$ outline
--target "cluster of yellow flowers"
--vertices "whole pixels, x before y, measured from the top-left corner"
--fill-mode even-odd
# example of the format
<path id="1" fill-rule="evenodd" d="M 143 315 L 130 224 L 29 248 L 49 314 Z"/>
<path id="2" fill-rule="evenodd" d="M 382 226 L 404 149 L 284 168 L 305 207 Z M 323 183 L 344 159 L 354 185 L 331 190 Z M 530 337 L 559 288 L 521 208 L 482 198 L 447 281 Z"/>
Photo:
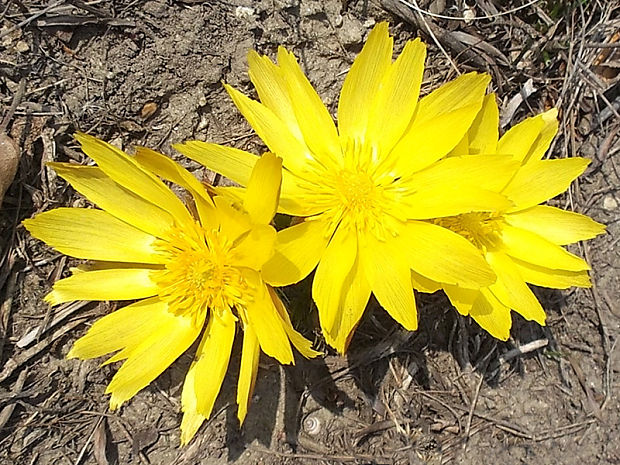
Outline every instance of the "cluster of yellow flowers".
<path id="1" fill-rule="evenodd" d="M 496 96 L 485 93 L 491 79 L 485 74 L 467 73 L 419 99 L 426 49 L 420 40 L 409 41 L 395 61 L 387 23 L 377 24 L 346 77 L 338 103 L 337 126 L 291 53 L 280 46 L 276 63 L 252 51 L 249 55 L 249 73 L 261 102 L 253 100 L 228 85 L 226 89 L 239 109 L 270 150 L 261 156 L 208 142 L 190 141 L 174 147 L 184 155 L 233 180 L 241 187 L 205 187 L 177 162 L 141 146 L 133 156 L 89 135 L 76 135 L 84 151 L 98 166 L 50 163 L 57 173 L 101 209 L 57 208 L 23 222 L 30 233 L 61 252 L 88 262 L 73 269 L 73 276 L 57 281 L 46 299 L 52 305 L 75 300 L 136 300 L 99 320 L 73 345 L 68 357 L 92 358 L 114 353 L 105 363 L 125 360 L 107 388 L 113 410 L 149 384 L 200 337 L 200 342 L 182 390 L 182 444 L 187 443 L 210 414 L 227 370 L 237 328 L 243 337 L 237 396 L 239 421 L 244 422 L 261 351 L 286 365 L 294 362 L 292 346 L 306 358 L 319 355 L 295 328 L 274 288 L 300 282 L 314 270 L 312 293 L 326 342 L 344 354 L 372 293 L 383 308 L 408 331 L 418 328 L 415 293 L 443 290 L 460 314 L 469 315 L 495 338 L 508 339 L 512 310 L 544 326 L 546 313 L 527 284 L 561 289 L 590 286 L 588 263 L 561 247 L 602 234 L 605 227 L 585 216 L 541 203 L 565 191 L 590 163 L 584 158 L 543 159 L 558 129 L 557 109 L 524 120 L 499 137 Z M 276 212 L 298 218 L 292 226 L 277 232 L 271 223 Z M 187 192 L 185 204 L 163 181 L 176 184 Z"/>

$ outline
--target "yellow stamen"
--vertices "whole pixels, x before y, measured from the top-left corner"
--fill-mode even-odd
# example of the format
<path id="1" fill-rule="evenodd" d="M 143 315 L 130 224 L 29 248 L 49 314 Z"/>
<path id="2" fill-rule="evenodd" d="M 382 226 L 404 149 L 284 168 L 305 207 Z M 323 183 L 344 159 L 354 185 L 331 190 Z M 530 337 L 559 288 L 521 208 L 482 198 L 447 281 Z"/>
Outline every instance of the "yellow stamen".
<path id="1" fill-rule="evenodd" d="M 501 231 L 501 226 L 504 221 L 503 216 L 497 213 L 481 212 L 473 212 L 455 216 L 442 218 L 433 221 L 439 225 L 455 232 L 466 238 L 474 245 L 483 250 L 494 249 L 501 241 L 499 235 Z"/>
<path id="2" fill-rule="evenodd" d="M 218 231 L 207 231 L 196 223 L 193 229 L 177 229 L 170 231 L 170 240 L 157 240 L 156 247 L 169 258 L 164 269 L 155 271 L 153 278 L 161 288 L 160 298 L 168 302 L 170 311 L 178 315 L 190 315 L 197 321 L 203 321 L 205 312 L 210 308 L 223 318 L 223 313 L 231 313 L 234 307 L 246 307 L 250 287 L 243 277 L 239 269 L 229 265 L 232 246 Z"/>
<path id="3" fill-rule="evenodd" d="M 382 241 L 391 235 L 396 235 L 398 218 L 399 181 L 385 171 L 385 167 L 380 166 L 377 148 L 358 140 L 350 140 L 343 149 L 341 169 L 331 169 L 316 175 L 316 179 L 312 178 L 306 187 L 311 194 L 307 200 L 322 208 L 324 212 L 320 217 L 330 223 L 331 227 L 327 228 L 328 234 L 341 224 L 359 232 L 370 232 Z"/>

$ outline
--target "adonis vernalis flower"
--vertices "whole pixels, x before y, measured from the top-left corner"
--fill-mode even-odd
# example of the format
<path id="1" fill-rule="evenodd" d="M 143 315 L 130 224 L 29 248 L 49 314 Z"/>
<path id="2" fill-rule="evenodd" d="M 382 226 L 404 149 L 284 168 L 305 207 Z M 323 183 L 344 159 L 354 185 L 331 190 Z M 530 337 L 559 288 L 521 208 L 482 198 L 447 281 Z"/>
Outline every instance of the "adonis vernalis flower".
<path id="1" fill-rule="evenodd" d="M 225 86 L 233 101 L 271 151 L 283 159 L 283 177 L 279 212 L 303 218 L 302 222 L 279 232 L 275 255 L 263 268 L 263 278 L 272 285 L 288 285 L 304 279 L 314 268 L 313 295 L 326 341 L 343 353 L 372 293 L 382 307 L 407 329 L 417 329 L 417 319 L 412 282 L 413 275 L 472 288 L 491 284 L 496 277 L 478 250 L 462 236 L 424 220 L 474 211 L 492 211 L 509 207 L 509 202 L 496 192 L 499 184 L 507 181 L 517 165 L 510 157 L 457 157 L 441 160 L 458 144 L 480 110 L 489 76 L 473 73 L 463 75 L 419 100 L 426 49 L 421 40 L 408 41 L 399 57 L 392 63 L 393 42 L 386 23 L 376 25 L 345 79 L 339 101 L 337 126 L 290 51 L 279 47 L 277 64 L 253 51 L 249 55 L 249 74 L 261 101 L 252 100 L 230 86 Z M 182 153 L 246 187 L 258 157 L 241 150 L 193 140 L 176 147 Z M 243 196 L 243 189 L 229 187 L 231 194 Z"/>
<path id="2" fill-rule="evenodd" d="M 544 326 L 546 315 L 540 303 L 526 283 L 551 288 L 564 289 L 571 286 L 590 287 L 589 266 L 584 260 L 565 250 L 561 246 L 592 238 L 604 232 L 605 227 L 586 216 L 551 206 L 539 204 L 565 191 L 573 180 L 582 174 L 590 160 L 578 157 L 563 159 L 542 159 L 558 129 L 557 110 L 553 109 L 525 120 L 508 131 L 498 140 L 498 109 L 493 94 L 486 96 L 482 109 L 466 135 L 454 151 L 453 155 L 499 154 L 512 156 L 520 165 L 510 181 L 499 190 L 514 204 L 508 209 L 492 212 L 473 212 L 437 219 L 437 223 L 464 236 L 482 252 L 487 262 L 497 276 L 496 282 L 480 289 L 467 289 L 456 285 L 418 283 L 418 289 L 432 292 L 442 287 L 460 314 L 469 315 L 494 337 L 504 340 L 508 339 L 511 326 L 511 309 Z"/>
<path id="3" fill-rule="evenodd" d="M 268 153 L 255 165 L 248 181 L 248 194 L 241 207 L 222 197 L 211 198 L 203 186 L 189 172 L 169 158 L 148 149 L 138 148 L 135 158 L 92 136 L 78 133 L 77 138 L 85 151 L 99 166 L 81 166 L 64 163 L 50 164 L 70 185 L 102 209 L 61 208 L 42 213 L 23 222 L 31 234 L 64 254 L 91 262 L 73 270 L 73 276 L 57 281 L 46 299 L 52 305 L 75 300 L 138 300 L 98 320 L 83 337 L 76 341 L 68 356 L 86 359 L 116 353 L 104 363 L 125 360 L 105 392 L 111 394 L 110 405 L 114 410 L 150 383 L 203 334 L 195 358 L 184 383 L 182 395 L 182 443 L 187 443 L 211 412 L 226 372 L 237 327 L 243 329 L 243 343 L 237 395 L 239 421 L 244 420 L 256 376 L 260 350 L 284 364 L 294 363 L 291 343 L 306 357 L 316 356 L 310 343 L 294 330 L 284 307 L 272 288 L 263 283 L 260 272 L 263 265 L 272 255 L 276 234 L 270 223 L 276 211 L 281 181 L 281 160 Z M 197 214 L 193 214 L 159 177 L 180 185 L 191 195 Z"/>

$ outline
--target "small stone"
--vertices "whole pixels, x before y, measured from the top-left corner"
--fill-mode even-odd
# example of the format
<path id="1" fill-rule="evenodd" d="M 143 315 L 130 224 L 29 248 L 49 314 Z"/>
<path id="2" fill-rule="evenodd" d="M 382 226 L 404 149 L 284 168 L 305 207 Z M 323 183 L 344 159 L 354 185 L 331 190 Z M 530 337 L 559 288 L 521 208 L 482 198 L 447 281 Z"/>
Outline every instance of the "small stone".
<path id="1" fill-rule="evenodd" d="M 19 40 L 15 45 L 15 50 L 20 53 L 24 53 L 29 51 L 30 49 L 29 45 L 24 41 Z"/>
<path id="2" fill-rule="evenodd" d="M 148 102 L 146 103 L 145 103 L 141 110 L 140 115 L 142 119 L 147 119 L 150 117 L 157 111 L 158 107 L 157 103 L 153 102 Z"/>
<path id="3" fill-rule="evenodd" d="M 618 203 L 616 199 L 612 195 L 608 195 L 604 197 L 603 202 L 603 208 L 608 211 L 615 210 L 618 208 Z"/>
<path id="4" fill-rule="evenodd" d="M 466 8 L 463 12 L 463 18 L 465 23 L 469 25 L 473 22 L 476 15 L 474 10 L 470 8 Z"/>
<path id="5" fill-rule="evenodd" d="M 235 10 L 235 16 L 242 19 L 249 20 L 253 19 L 255 14 L 255 12 L 254 8 L 243 6 L 237 6 Z"/>
<path id="6" fill-rule="evenodd" d="M 5 193 L 12 182 L 16 173 L 20 157 L 20 153 L 19 148 L 15 141 L 6 134 L 0 131 L 0 205 L 2 204 L 3 198 Z"/>
<path id="7" fill-rule="evenodd" d="M 202 114 L 200 118 L 200 120 L 195 130 L 196 132 L 200 132 L 208 128 L 210 122 L 207 116 L 208 115 Z"/>
<path id="8" fill-rule="evenodd" d="M 344 16 L 342 26 L 339 31 L 339 36 L 341 41 L 343 45 L 347 46 L 356 45 L 361 43 L 363 39 L 363 25 L 359 20 Z"/>
<path id="9" fill-rule="evenodd" d="M 121 137 L 119 136 L 116 137 L 108 141 L 109 144 L 121 150 L 123 150 L 123 141 Z"/>
<path id="10" fill-rule="evenodd" d="M 373 18 L 369 18 L 364 21 L 363 26 L 366 29 L 371 29 L 376 23 L 375 19 Z"/>

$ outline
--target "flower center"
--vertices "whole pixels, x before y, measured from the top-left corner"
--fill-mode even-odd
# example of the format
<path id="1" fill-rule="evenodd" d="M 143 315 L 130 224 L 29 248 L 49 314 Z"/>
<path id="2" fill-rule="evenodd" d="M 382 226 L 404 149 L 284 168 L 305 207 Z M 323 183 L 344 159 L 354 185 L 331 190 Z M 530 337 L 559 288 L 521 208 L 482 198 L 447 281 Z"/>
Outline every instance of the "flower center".
<path id="1" fill-rule="evenodd" d="M 337 173 L 333 179 L 335 205 L 331 211 L 332 221 L 354 229 L 360 232 L 369 232 L 383 240 L 389 235 L 394 235 L 395 227 L 393 223 L 397 220 L 388 214 L 391 203 L 391 199 L 384 186 L 379 183 L 368 173 L 364 169 L 352 170 L 344 169 Z"/>
<path id="2" fill-rule="evenodd" d="M 156 247 L 169 258 L 163 269 L 154 272 L 154 279 L 160 288 L 160 298 L 169 304 L 170 311 L 178 315 L 188 315 L 201 322 L 207 309 L 211 309 L 221 316 L 225 312 L 231 312 L 234 307 L 245 307 L 250 287 L 243 277 L 239 269 L 230 265 L 231 245 L 218 231 L 208 231 L 196 224 L 193 229 L 174 229 L 167 240 L 157 240 Z"/>
<path id="3" fill-rule="evenodd" d="M 378 194 L 378 190 L 375 186 L 370 176 L 364 172 L 355 172 L 342 170 L 336 178 L 336 191 L 339 196 L 345 210 L 356 215 L 357 215 L 374 208 Z"/>
<path id="4" fill-rule="evenodd" d="M 461 235 L 467 239 L 477 247 L 484 250 L 496 247 L 500 242 L 499 235 L 501 231 L 501 225 L 504 221 L 501 214 L 485 212 L 472 212 L 464 214 L 437 219 L 434 222 Z"/>
<path id="5" fill-rule="evenodd" d="M 317 212 L 311 217 L 318 218 L 330 224 L 325 233 L 331 235 L 337 227 L 346 227 L 363 234 L 370 233 L 380 240 L 385 240 L 391 236 L 397 235 L 403 222 L 407 220 L 402 215 L 401 200 L 405 191 L 400 181 L 387 167 L 382 165 L 382 159 L 376 147 L 356 138 L 347 139 L 342 149 L 342 159 L 338 166 L 331 166 L 306 177 L 298 186 L 308 193 L 306 201 Z"/>

